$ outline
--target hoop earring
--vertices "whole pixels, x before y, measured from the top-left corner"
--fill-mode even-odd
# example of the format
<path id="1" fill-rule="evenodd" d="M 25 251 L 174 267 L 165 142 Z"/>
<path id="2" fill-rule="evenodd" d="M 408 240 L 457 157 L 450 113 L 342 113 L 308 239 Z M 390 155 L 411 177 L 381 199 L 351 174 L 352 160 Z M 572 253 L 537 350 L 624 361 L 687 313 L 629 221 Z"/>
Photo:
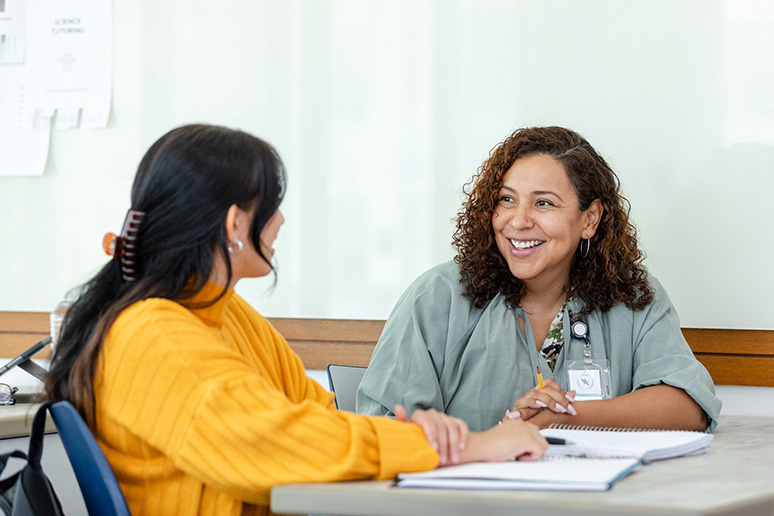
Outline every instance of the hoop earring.
<path id="1" fill-rule="evenodd" d="M 585 240 L 586 246 L 584 252 L 583 240 L 581 240 L 580 247 L 580 253 L 583 258 L 587 257 L 589 253 L 590 249 L 590 238 L 586 238 Z"/>
<path id="2" fill-rule="evenodd" d="M 235 237 L 234 242 L 227 242 L 227 249 L 230 255 L 237 254 L 243 250 L 243 242 L 239 239 Z"/>

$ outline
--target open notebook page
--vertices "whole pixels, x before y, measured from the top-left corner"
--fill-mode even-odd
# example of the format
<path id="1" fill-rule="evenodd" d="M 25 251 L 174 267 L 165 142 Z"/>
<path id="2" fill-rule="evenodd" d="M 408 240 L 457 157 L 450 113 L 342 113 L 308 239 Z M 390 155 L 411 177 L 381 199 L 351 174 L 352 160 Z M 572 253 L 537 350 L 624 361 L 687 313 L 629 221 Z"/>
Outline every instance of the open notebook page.
<path id="1" fill-rule="evenodd" d="M 565 439 L 568 443 L 564 445 L 550 445 L 545 456 L 606 457 L 623 457 L 636 458 L 645 462 L 701 453 L 706 451 L 713 438 L 711 434 L 687 431 L 628 431 L 624 429 L 595 429 L 591 430 L 575 429 L 548 429 L 540 430 L 545 437 L 556 437 Z"/>

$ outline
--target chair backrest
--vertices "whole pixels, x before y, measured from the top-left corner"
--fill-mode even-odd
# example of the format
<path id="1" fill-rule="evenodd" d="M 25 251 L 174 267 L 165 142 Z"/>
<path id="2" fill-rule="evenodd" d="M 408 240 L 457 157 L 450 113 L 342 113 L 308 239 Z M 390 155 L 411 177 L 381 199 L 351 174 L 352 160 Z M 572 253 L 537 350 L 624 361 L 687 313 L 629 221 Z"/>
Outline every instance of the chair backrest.
<path id="1" fill-rule="evenodd" d="M 362 378 L 366 370 L 366 367 L 353 366 L 334 364 L 328 364 L 327 371 L 330 388 L 335 394 L 335 401 L 336 405 L 339 410 L 355 411 L 355 406 L 356 392 Z"/>
<path id="2" fill-rule="evenodd" d="M 88 427 L 70 402 L 60 401 L 51 405 L 50 410 L 79 485 L 90 516 L 130 516 L 130 511 L 114 474 L 106 458 Z"/>

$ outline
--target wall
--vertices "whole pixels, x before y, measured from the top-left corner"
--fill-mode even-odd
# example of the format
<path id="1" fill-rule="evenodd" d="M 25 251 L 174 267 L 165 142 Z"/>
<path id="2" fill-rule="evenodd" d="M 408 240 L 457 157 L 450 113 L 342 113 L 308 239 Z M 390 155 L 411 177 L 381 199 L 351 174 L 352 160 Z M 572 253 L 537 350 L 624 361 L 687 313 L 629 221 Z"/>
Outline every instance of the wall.
<path id="1" fill-rule="evenodd" d="M 358 0 L 221 2 L 140 0 L 114 3 L 113 111 L 108 129 L 55 131 L 45 174 L 36 178 L 0 177 L 1 310 L 50 310 L 65 289 L 88 278 L 106 259 L 99 248 L 104 232 L 120 230 L 134 170 L 148 145 L 170 128 L 188 122 L 209 122 L 244 128 L 274 143 L 288 166 L 289 188 L 283 208 L 287 220 L 276 246 L 280 282 L 271 292 L 271 279 L 243 282 L 237 289 L 266 315 L 385 319 L 403 289 L 422 271 L 454 255 L 449 244 L 461 189 L 493 146 L 518 126 L 554 124 L 569 126 L 583 133 L 617 170 L 631 203 L 649 268 L 666 286 L 687 327 L 774 328 L 774 275 L 766 273 L 774 248 L 774 213 L 764 196 L 774 185 L 774 7 L 766 1 L 658 0 L 642 4 L 609 0 L 570 1 L 438 0 L 384 2 Z"/>

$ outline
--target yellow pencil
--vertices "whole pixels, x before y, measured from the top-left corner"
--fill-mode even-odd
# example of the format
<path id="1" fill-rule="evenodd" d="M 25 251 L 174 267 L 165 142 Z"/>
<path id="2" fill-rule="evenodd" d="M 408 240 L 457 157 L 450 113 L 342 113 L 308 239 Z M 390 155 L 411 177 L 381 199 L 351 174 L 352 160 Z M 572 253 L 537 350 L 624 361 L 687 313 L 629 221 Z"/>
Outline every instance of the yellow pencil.
<path id="1" fill-rule="evenodd" d="M 538 385 L 541 390 L 544 388 L 544 384 L 541 372 L 539 367 L 537 367 L 537 375 Z"/>

